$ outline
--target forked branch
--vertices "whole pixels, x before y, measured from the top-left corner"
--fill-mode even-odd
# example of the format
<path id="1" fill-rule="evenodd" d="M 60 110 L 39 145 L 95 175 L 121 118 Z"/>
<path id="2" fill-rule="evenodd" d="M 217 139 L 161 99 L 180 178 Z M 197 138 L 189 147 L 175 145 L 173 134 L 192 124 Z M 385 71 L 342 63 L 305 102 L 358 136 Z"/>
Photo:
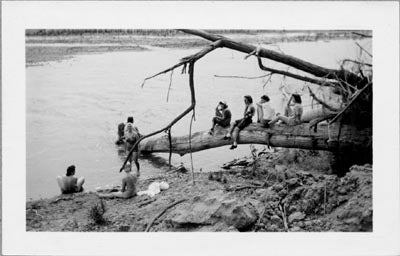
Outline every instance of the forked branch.
<path id="1" fill-rule="evenodd" d="M 144 136 L 138 139 L 128 154 L 121 168 L 120 167 L 120 172 L 123 170 L 127 162 L 129 161 L 134 150 L 139 144 L 142 141 L 147 138 L 168 130 L 176 123 L 193 110 L 193 116 L 196 103 L 193 74 L 195 62 L 213 50 L 222 45 L 222 41 L 217 41 L 197 53 L 184 58 L 177 64 L 165 70 L 145 79 L 142 85 L 143 86 L 145 81 L 152 78 L 164 73 L 171 71 L 178 67 L 183 65 L 185 70 L 186 65 L 189 64 L 189 84 L 191 95 L 191 105 L 184 111 L 173 120 L 166 126 L 158 130 Z"/>

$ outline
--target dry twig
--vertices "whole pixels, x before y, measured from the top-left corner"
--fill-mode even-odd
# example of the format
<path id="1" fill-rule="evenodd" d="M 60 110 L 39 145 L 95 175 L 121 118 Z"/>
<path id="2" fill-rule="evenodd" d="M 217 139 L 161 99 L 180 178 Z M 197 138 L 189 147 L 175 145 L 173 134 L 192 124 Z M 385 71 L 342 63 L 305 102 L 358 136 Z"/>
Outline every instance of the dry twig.
<path id="1" fill-rule="evenodd" d="M 176 205 L 181 203 L 187 200 L 188 199 L 181 199 L 183 200 L 179 200 L 169 205 L 162 211 L 156 216 L 152 219 L 152 220 L 147 226 L 145 230 L 145 232 L 149 232 L 150 230 L 150 229 L 156 220 L 162 216 L 167 210 L 175 206 Z"/>
<path id="2" fill-rule="evenodd" d="M 288 225 L 286 217 L 286 215 L 281 204 L 279 204 L 279 209 L 281 213 L 283 221 L 284 226 L 286 233 L 288 230 Z"/>

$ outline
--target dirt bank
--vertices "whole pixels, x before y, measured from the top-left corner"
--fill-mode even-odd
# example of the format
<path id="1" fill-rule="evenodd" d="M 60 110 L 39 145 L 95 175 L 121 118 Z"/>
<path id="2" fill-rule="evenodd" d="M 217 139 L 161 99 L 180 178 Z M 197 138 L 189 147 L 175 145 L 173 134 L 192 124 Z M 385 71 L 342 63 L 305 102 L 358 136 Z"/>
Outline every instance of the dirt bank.
<path id="1" fill-rule="evenodd" d="M 258 232 L 307 231 L 372 231 L 372 169 L 370 165 L 352 167 L 350 172 L 342 178 L 332 175 L 326 175 L 330 168 L 320 160 L 326 157 L 318 152 L 294 151 L 283 150 L 276 153 L 258 152 L 252 157 L 237 160 L 225 165 L 225 168 L 213 173 L 196 173 L 194 186 L 191 174 L 173 171 L 161 177 L 140 181 L 139 190 L 145 190 L 152 181 L 168 181 L 170 188 L 151 198 L 145 195 L 126 200 L 120 199 L 111 199 L 103 200 L 105 222 L 97 225 L 93 216 L 93 208 L 100 209 L 101 201 L 94 192 L 55 197 L 50 199 L 26 202 L 27 231 L 34 231 L 140 231 L 144 231 L 150 222 L 168 206 L 180 200 L 185 200 L 169 209 L 154 222 L 149 231 L 254 231 Z M 310 168 L 304 168 L 305 158 Z"/>

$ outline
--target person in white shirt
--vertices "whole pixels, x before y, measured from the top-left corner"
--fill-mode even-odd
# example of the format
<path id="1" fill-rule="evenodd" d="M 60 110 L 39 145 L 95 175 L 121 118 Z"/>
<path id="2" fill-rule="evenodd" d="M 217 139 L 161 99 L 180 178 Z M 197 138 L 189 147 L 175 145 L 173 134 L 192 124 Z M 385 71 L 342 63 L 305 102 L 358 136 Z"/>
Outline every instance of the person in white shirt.
<path id="1" fill-rule="evenodd" d="M 267 95 L 263 95 L 262 97 L 261 95 L 261 101 L 256 104 L 257 106 L 257 112 L 258 118 L 257 122 L 262 124 L 264 127 L 269 128 L 269 122 L 275 118 L 275 110 L 271 107 L 269 102 L 270 100 L 268 96 Z"/>

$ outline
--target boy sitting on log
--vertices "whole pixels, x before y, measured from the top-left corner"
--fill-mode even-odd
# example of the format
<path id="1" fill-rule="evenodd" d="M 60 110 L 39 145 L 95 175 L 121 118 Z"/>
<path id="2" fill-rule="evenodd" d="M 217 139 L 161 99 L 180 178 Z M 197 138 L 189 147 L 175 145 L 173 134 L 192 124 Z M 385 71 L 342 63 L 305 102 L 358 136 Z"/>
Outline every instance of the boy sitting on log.
<path id="1" fill-rule="evenodd" d="M 230 124 L 232 114 L 231 113 L 226 102 L 224 101 L 220 101 L 215 111 L 215 115 L 212 120 L 212 126 L 209 132 L 210 135 L 213 135 L 215 126 L 218 125 L 224 128 L 229 126 Z"/>

